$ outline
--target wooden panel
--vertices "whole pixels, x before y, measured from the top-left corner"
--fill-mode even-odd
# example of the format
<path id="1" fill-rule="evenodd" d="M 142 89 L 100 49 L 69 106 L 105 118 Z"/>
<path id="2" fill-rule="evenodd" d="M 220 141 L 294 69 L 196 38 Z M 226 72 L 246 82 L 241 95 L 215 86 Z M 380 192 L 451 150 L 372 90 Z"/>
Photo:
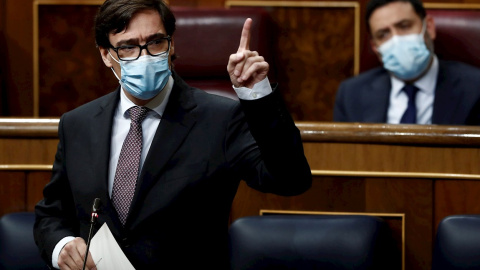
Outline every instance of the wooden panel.
<path id="1" fill-rule="evenodd" d="M 305 143 L 305 152 L 310 164 L 311 169 L 320 170 L 361 171 L 404 172 L 434 172 L 468 174 L 480 174 L 480 149 L 476 148 L 432 147 L 392 145 L 359 144 L 347 143 Z"/>
<path id="2" fill-rule="evenodd" d="M 57 144 L 59 140 L 53 139 L 45 140 L 23 139 L 4 139 L 0 141 L 0 153 L 10 153 L 7 155 L 0 155 L 0 164 L 52 164 L 54 159 Z"/>
<path id="3" fill-rule="evenodd" d="M 38 5 L 38 11 L 39 21 L 38 25 L 39 45 L 38 51 L 39 59 L 39 116 L 58 116 L 87 102 L 113 91 L 118 86 L 118 82 L 110 69 L 105 66 L 96 47 L 93 33 L 94 21 L 93 19 L 98 9 L 98 5 Z"/>
<path id="4" fill-rule="evenodd" d="M 433 215 L 432 211 L 433 207 L 433 182 L 429 179 L 399 179 L 392 178 L 388 179 L 366 179 L 366 212 L 372 212 L 405 213 L 406 226 L 405 241 L 405 269 L 429 269 L 431 262 L 432 250 L 433 246 L 432 241 L 433 232 L 432 221 Z"/>
<path id="5" fill-rule="evenodd" d="M 43 194 L 42 194 L 44 186 L 50 181 L 51 172 L 47 171 L 32 171 L 27 174 L 26 185 L 26 205 L 27 211 L 33 211 L 36 204 L 43 198 Z"/>
<path id="6" fill-rule="evenodd" d="M 227 1 L 226 5 L 231 7 L 249 5 L 265 7 L 272 17 L 278 29 L 278 39 L 274 42 L 278 46 L 273 48 L 278 57 L 275 63 L 270 63 L 271 68 L 277 70 L 277 80 L 289 110 L 295 120 L 324 121 L 330 121 L 333 117 L 333 107 L 336 91 L 341 81 L 354 74 L 355 22 L 356 9 L 354 5 L 348 6 L 346 2 L 334 1 L 324 6 L 320 6 L 322 2 L 316 2 L 319 6 L 314 6 L 315 2 L 301 1 L 285 1 L 280 3 L 269 1 Z"/>
<path id="7" fill-rule="evenodd" d="M 277 63 L 273 63 L 278 71 L 278 81 L 281 85 L 282 93 L 294 119 L 298 120 L 327 121 L 333 118 L 333 107 L 335 94 L 339 84 L 344 79 L 353 75 L 353 49 L 354 36 L 353 32 L 354 18 L 354 10 L 338 8 L 319 9 L 305 8 L 276 8 L 270 13 L 280 28 L 280 32 L 277 49 L 279 58 Z M 325 27 L 335 21 L 336 28 Z"/>
<path id="8" fill-rule="evenodd" d="M 26 169 L 27 170 L 16 170 L 10 171 L 0 170 L 0 216 L 7 213 L 25 211 L 33 211 L 36 204 L 43 198 L 43 194 L 42 194 L 44 186 L 50 181 L 51 171 L 34 171 Z"/>
<path id="9" fill-rule="evenodd" d="M 8 104 L 7 95 L 5 87 L 6 83 L 6 79 L 5 74 L 7 69 L 7 65 L 6 61 L 1 61 L 0 64 L 0 115 L 5 115 L 7 112 L 7 108 Z M 0 48 L 5 48 L 6 48 L 5 31 L 5 14 L 1 11 L 5 10 L 5 0 L 0 0 Z M 6 56 L 6 51 L 3 49 L 0 52 L 0 59 L 6 59 L 7 55 Z"/>
<path id="10" fill-rule="evenodd" d="M 25 211 L 26 209 L 25 199 L 26 195 L 25 174 L 24 172 L 18 172 L 0 171 L 0 216 L 1 216 L 7 213 Z"/>
<path id="11" fill-rule="evenodd" d="M 3 115 L 28 116 L 33 116 L 33 73 L 32 69 L 33 61 L 33 44 L 32 35 L 33 29 L 32 6 L 33 0 L 24 0 L 20 1 L 12 0 L 2 0 L 6 3 L 0 11 L 4 20 L 5 47 L 2 47 L 2 51 L 6 54 L 2 59 L 6 68 L 4 76 L 5 80 L 5 93 L 2 97 L 2 103 L 7 107 L 3 109 Z"/>
<path id="12" fill-rule="evenodd" d="M 323 211 L 365 211 L 365 199 L 364 184 L 362 180 L 357 179 L 322 177 L 315 177 L 313 183 L 312 188 L 300 196 L 286 197 L 260 192 L 250 188 L 243 182 L 240 185 L 232 207 L 231 218 L 233 220 L 243 216 L 258 215 L 260 209 L 283 210 Z"/>
<path id="13" fill-rule="evenodd" d="M 394 172 L 432 172 L 456 174 L 473 174 L 478 175 L 480 171 L 480 147 L 480 129 L 476 127 L 469 127 L 422 125 L 354 124 L 296 122 L 301 131 L 304 142 L 304 149 L 312 170 L 361 171 Z"/>
<path id="14" fill-rule="evenodd" d="M 480 214 L 480 205 L 479 201 L 480 195 L 480 181 L 469 181 L 441 180 L 437 180 L 435 183 L 435 197 L 434 220 L 435 230 L 442 219 L 449 215 L 462 214 Z"/>
<path id="15" fill-rule="evenodd" d="M 57 147 L 58 141 L 57 134 L 59 119 L 38 119 L 16 118 L 2 118 L 0 121 L 0 153 L 9 153 L 0 156 L 0 167 L 13 164 L 21 166 L 24 165 L 52 165 Z"/>

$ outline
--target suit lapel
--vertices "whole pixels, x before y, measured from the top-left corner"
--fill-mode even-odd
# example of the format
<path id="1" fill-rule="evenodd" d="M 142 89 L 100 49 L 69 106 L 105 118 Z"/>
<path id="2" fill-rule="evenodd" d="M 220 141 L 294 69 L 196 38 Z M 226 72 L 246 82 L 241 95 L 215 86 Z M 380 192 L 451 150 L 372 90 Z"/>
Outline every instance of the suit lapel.
<path id="1" fill-rule="evenodd" d="M 363 116 L 362 118 L 365 122 L 386 123 L 387 117 L 387 111 L 389 103 L 389 99 L 391 88 L 390 75 L 385 71 L 379 75 L 375 77 L 368 87 L 361 96 L 361 104 L 363 104 L 362 111 Z"/>
<path id="2" fill-rule="evenodd" d="M 104 100 L 100 105 L 97 111 L 93 113 L 93 121 L 91 121 L 90 132 L 89 134 L 93 134 L 91 147 L 90 151 L 92 159 L 93 173 L 93 179 L 92 183 L 96 198 L 100 198 L 102 204 L 100 209 L 103 214 L 99 214 L 99 224 L 106 222 L 110 223 L 109 226 L 114 235 L 118 235 L 122 227 L 115 210 L 111 202 L 108 192 L 108 175 L 110 154 L 111 142 L 111 135 L 113 122 L 113 118 L 115 110 L 119 101 L 119 94 L 120 88 L 119 88 Z"/>
<path id="3" fill-rule="evenodd" d="M 175 74 L 173 74 L 174 80 L 174 85 L 166 109 L 156 132 L 144 164 L 138 181 L 129 216 L 127 220 L 126 226 L 132 227 L 141 222 L 145 217 L 136 217 L 138 211 L 143 205 L 143 200 L 152 186 L 157 182 L 160 177 L 165 166 L 172 156 L 180 146 L 189 132 L 196 122 L 195 114 L 190 112 L 196 105 L 191 96 L 191 91 L 188 91 L 188 86 Z M 135 223 L 130 225 L 131 221 Z"/>
<path id="4" fill-rule="evenodd" d="M 451 113 L 458 111 L 456 109 L 460 100 L 458 96 L 458 91 L 453 91 L 455 88 L 459 80 L 458 76 L 455 76 L 456 72 L 451 72 L 448 70 L 448 66 L 445 62 L 441 61 L 439 63 L 439 69 L 435 91 L 435 96 L 432 115 L 432 124 L 447 124 L 452 122 L 454 117 L 456 116 Z"/>

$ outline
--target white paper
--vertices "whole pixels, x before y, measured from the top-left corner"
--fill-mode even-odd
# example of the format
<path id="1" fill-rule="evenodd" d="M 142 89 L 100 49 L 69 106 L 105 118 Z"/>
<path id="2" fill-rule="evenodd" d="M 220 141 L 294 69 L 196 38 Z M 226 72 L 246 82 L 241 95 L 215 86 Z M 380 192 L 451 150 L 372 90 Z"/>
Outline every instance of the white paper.
<path id="1" fill-rule="evenodd" d="M 106 223 L 105 222 L 91 240 L 89 250 L 96 265 L 97 270 L 108 270 L 112 269 L 121 270 L 135 270 L 135 269 L 123 252 L 112 234 Z"/>

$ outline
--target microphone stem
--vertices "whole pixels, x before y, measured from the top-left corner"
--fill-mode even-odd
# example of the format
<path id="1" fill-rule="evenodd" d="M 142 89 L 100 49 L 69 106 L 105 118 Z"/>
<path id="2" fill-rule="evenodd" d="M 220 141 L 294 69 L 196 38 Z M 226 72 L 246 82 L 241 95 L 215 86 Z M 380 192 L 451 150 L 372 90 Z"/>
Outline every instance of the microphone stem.
<path id="1" fill-rule="evenodd" d="M 84 259 L 83 270 L 85 270 L 88 254 L 91 240 L 93 230 L 93 226 L 95 222 L 93 221 L 92 220 L 89 232 L 89 236 L 88 237 L 86 251 Z"/>

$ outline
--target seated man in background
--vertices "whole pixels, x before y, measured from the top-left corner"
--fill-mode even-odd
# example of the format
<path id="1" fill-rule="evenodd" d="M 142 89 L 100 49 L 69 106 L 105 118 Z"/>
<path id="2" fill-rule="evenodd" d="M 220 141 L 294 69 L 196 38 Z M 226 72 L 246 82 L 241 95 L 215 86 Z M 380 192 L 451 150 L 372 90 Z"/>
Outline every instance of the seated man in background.
<path id="1" fill-rule="evenodd" d="M 44 198 L 36 206 L 35 240 L 44 259 L 50 266 L 62 269 L 81 269 L 86 250 L 92 203 L 98 197 L 101 202 L 95 233 L 104 223 L 108 226 L 124 253 L 136 269 L 228 269 L 228 229 L 230 209 L 240 181 L 245 180 L 249 186 L 261 191 L 284 195 L 297 195 L 307 190 L 312 182 L 311 172 L 304 154 L 300 133 L 283 103 L 279 91 L 271 88 L 267 76 L 269 65 L 258 53 L 249 49 L 251 19 L 246 20 L 241 36 L 238 51 L 233 53 L 228 60 L 227 71 L 241 102 L 213 95 L 187 85 L 172 68 L 172 56 L 175 52 L 174 39 L 175 17 L 163 0 L 107 0 L 100 8 L 95 20 L 95 37 L 103 62 L 119 80 L 120 86 L 113 92 L 64 114 L 59 123 L 59 142 L 50 182 L 43 189 Z M 87 269 L 95 269 L 95 263 L 90 252 L 87 258 Z"/>
<path id="2" fill-rule="evenodd" d="M 462 125 L 478 125 L 480 121 L 480 69 L 458 62 L 439 60 L 434 53 L 433 41 L 436 35 L 435 25 L 432 17 L 427 15 L 422 3 L 418 0 L 372 0 L 367 4 L 366 13 L 366 21 L 370 37 L 371 48 L 381 60 L 383 67 L 375 68 L 342 82 L 337 92 L 334 110 L 334 121 L 352 122 L 391 123 L 393 124 L 404 123 Z"/>

